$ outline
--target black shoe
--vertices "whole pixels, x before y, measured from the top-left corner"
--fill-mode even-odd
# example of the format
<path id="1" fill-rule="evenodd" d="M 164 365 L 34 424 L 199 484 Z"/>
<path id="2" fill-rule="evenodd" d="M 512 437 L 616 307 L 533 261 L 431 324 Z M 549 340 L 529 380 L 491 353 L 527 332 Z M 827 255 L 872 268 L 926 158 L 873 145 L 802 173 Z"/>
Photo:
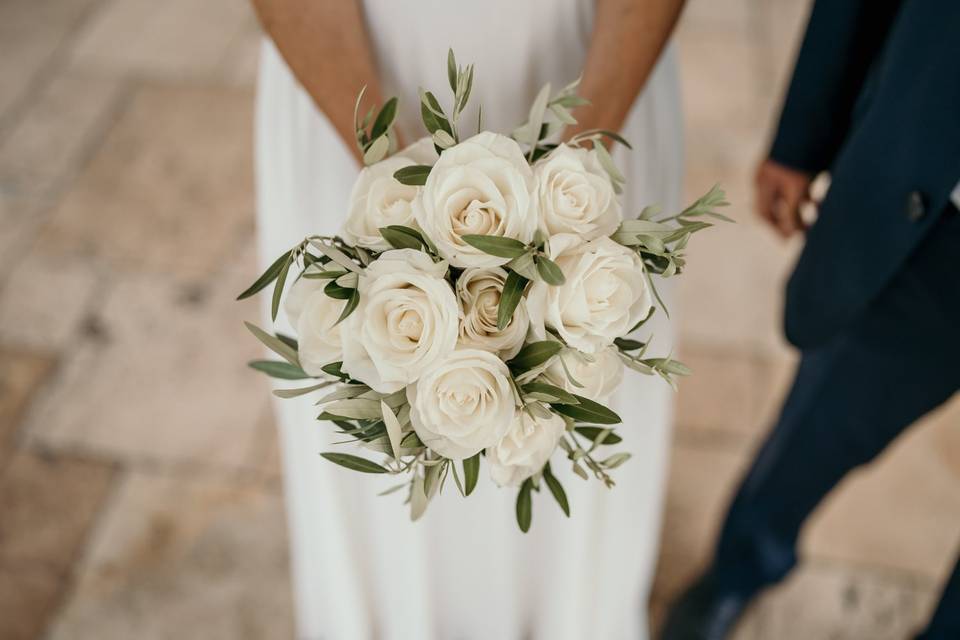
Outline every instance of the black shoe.
<path id="1" fill-rule="evenodd" d="M 738 594 L 721 591 L 709 573 L 700 578 L 683 593 L 670 609 L 660 636 L 661 640 L 723 640 L 727 638 L 749 603 L 750 598 Z"/>

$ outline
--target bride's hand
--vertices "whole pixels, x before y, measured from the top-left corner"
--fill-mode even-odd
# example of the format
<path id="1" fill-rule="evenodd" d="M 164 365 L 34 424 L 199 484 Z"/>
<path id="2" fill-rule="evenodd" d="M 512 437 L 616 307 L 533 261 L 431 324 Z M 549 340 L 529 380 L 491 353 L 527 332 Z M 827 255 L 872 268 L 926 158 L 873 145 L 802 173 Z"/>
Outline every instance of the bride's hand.
<path id="1" fill-rule="evenodd" d="M 357 94 L 366 85 L 363 114 L 372 105 L 380 106 L 383 102 L 383 96 L 369 38 L 365 27 L 360 0 L 251 0 L 264 28 L 270 36 L 296 77 L 334 127 L 358 163 L 362 164 L 362 155 L 355 142 L 353 108 Z"/>

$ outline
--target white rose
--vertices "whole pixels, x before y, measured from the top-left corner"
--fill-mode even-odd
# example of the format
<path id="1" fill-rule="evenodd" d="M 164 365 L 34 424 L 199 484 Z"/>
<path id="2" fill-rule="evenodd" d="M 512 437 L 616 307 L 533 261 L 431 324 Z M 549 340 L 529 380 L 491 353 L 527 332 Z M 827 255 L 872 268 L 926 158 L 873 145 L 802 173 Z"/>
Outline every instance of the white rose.
<path id="1" fill-rule="evenodd" d="M 507 277 L 506 271 L 501 268 L 491 269 L 467 269 L 460 276 L 456 285 L 456 292 L 461 307 L 460 342 L 461 346 L 489 351 L 507 360 L 515 356 L 522 346 L 529 326 L 529 319 L 525 299 L 521 299 L 509 323 L 502 331 L 497 328 L 498 309 L 504 284 Z"/>
<path id="2" fill-rule="evenodd" d="M 349 213 L 341 231 L 342 238 L 351 246 L 359 246 L 378 251 L 388 250 L 392 247 L 380 235 L 379 228 L 391 225 L 416 226 L 412 204 L 421 189 L 417 186 L 405 185 L 393 178 L 394 172 L 404 167 L 417 164 L 431 164 L 437 158 L 430 138 L 425 138 L 395 155 L 361 170 L 352 190 L 349 202 Z"/>
<path id="3" fill-rule="evenodd" d="M 422 442 L 431 449 L 445 457 L 456 460 L 468 458 L 501 440 L 510 428 L 516 409 L 515 393 L 510 380 L 510 373 L 504 362 L 489 352 L 473 349 L 459 349 L 424 373 L 416 383 L 407 387 L 411 424 Z"/>
<path id="4" fill-rule="evenodd" d="M 638 322 L 649 314 L 652 306 L 652 299 L 642 262 L 635 252 L 605 237 L 586 242 L 571 233 L 552 236 L 547 243 L 547 255 L 557 263 L 565 275 L 566 281 L 562 286 L 551 286 L 539 280 L 533 284 L 528 295 L 528 308 L 534 335 L 543 336 L 545 327 L 555 330 L 568 345 L 586 353 L 596 353 L 611 344 L 615 338 L 623 336 Z"/>
<path id="5" fill-rule="evenodd" d="M 534 166 L 537 182 L 539 210 L 544 227 L 550 235 L 565 233 L 576 234 L 587 240 L 610 235 L 619 227 L 621 220 L 621 208 L 608 175 L 600 164 L 596 151 L 570 147 L 562 143 Z"/>
<path id="6" fill-rule="evenodd" d="M 520 148 L 514 140 L 498 134 L 483 132 L 444 151 L 434 166 L 414 206 L 418 224 L 434 243 L 443 257 L 456 267 L 493 267 L 505 264 L 509 260 L 487 254 L 467 244 L 461 237 L 469 234 L 509 237 L 527 244 L 532 238 L 538 226 L 534 176 Z"/>
<path id="7" fill-rule="evenodd" d="M 290 325 L 295 329 L 298 339 L 298 355 L 302 370 L 313 376 L 323 376 L 322 366 L 342 360 L 340 327 L 336 323 L 347 301 L 331 298 L 322 291 L 330 280 L 300 277 L 292 286 L 286 295 L 284 307 Z"/>
<path id="8" fill-rule="evenodd" d="M 425 136 L 398 152 L 398 155 L 409 159 L 419 165 L 427 165 L 431 166 L 437 161 L 438 156 L 431 136 Z"/>
<path id="9" fill-rule="evenodd" d="M 519 486 L 522 482 L 542 469 L 556 448 L 565 430 L 565 420 L 554 414 L 548 419 L 533 417 L 522 411 L 517 411 L 509 432 L 494 446 L 487 448 L 486 459 L 490 467 L 491 478 L 499 486 Z"/>
<path id="10" fill-rule="evenodd" d="M 567 391 L 604 404 L 621 383 L 623 378 L 624 366 L 616 347 L 608 347 L 591 356 L 592 362 L 581 354 L 570 351 L 561 354 L 563 364 L 557 358 L 553 359 L 543 375 L 548 382 Z M 573 384 L 564 369 L 564 364 L 574 380 L 584 386 L 578 387 Z"/>
<path id="11" fill-rule="evenodd" d="M 357 309 L 345 321 L 346 326 L 341 333 L 343 348 L 343 370 L 380 393 L 391 393 L 418 379 L 423 371 L 447 357 L 455 349 L 458 333 L 459 308 L 453 290 L 444 277 L 448 267 L 445 262 L 434 263 L 426 253 L 410 249 L 385 251 L 366 268 L 358 283 L 360 299 Z"/>

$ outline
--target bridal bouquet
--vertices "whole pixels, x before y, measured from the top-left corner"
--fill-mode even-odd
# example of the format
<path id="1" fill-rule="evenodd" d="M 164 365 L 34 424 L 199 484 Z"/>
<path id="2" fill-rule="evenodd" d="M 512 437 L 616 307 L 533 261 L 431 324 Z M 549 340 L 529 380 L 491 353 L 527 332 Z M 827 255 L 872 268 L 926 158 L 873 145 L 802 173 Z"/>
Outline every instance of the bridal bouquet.
<path id="1" fill-rule="evenodd" d="M 622 441 L 614 428 L 622 419 L 604 403 L 621 382 L 624 366 L 672 381 L 689 370 L 675 359 L 646 355 L 647 342 L 630 337 L 661 305 L 651 276 L 673 277 L 682 271 L 687 240 L 725 205 L 723 192 L 716 187 L 679 214 L 659 219 L 655 208 L 645 208 L 636 219 L 624 219 L 617 196 L 625 180 L 613 162 L 607 144 L 629 144 L 614 132 L 598 130 L 582 132 L 564 143 L 555 141 L 565 125 L 575 123 L 570 110 L 585 103 L 572 84 L 553 94 L 547 84 L 532 104 L 528 120 L 509 135 L 483 130 L 479 120 L 474 135 L 464 135 L 461 116 L 471 94 L 474 67 L 459 68 L 451 51 L 447 61 L 452 103 L 446 110 L 432 92 L 421 90 L 420 114 L 429 136 L 398 152 L 392 127 L 397 111 L 396 97 L 359 119 L 360 95 L 355 109 L 356 139 L 366 165 L 355 183 L 340 236 L 310 236 L 279 257 L 240 298 L 247 298 L 273 283 L 272 314 L 274 321 L 282 304 L 297 337 L 273 334 L 247 323 L 252 333 L 283 360 L 251 362 L 252 367 L 279 379 L 315 381 L 301 388 L 274 391 L 282 399 L 329 389 L 317 402 L 320 421 L 330 421 L 345 439 L 367 451 L 367 457 L 339 451 L 321 454 L 329 461 L 358 472 L 403 475 L 406 481 L 391 490 L 406 489 L 413 519 L 419 517 L 450 475 L 464 497 L 472 494 L 484 464 L 495 485 L 518 488 L 515 517 L 524 532 L 531 524 L 532 493 L 545 486 L 569 516 L 567 495 L 550 467 L 558 448 L 580 478 L 593 476 L 612 488 L 611 472 L 627 460 L 629 453 L 600 453 Z"/>

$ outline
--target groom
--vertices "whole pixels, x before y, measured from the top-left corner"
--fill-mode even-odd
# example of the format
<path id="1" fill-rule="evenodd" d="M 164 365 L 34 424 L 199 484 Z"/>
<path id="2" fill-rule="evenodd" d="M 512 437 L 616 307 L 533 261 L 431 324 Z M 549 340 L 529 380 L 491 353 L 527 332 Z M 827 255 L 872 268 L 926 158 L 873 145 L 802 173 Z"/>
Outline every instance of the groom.
<path id="1" fill-rule="evenodd" d="M 769 158 L 761 164 L 757 178 L 758 211 L 785 237 L 805 227 L 798 210 L 807 199 L 811 178 L 820 171 L 830 171 L 832 182 L 787 288 L 785 322 L 787 338 L 803 352 L 796 377 L 778 420 L 747 474 L 731 506 L 711 565 L 671 608 L 663 634 L 664 640 L 725 639 L 750 601 L 764 588 L 782 579 L 797 563 L 796 539 L 808 515 L 848 472 L 869 462 L 913 422 L 951 397 L 960 387 L 960 145 L 960 0 L 817 0 L 813 10 Z M 919 639 L 960 639 L 960 565 L 950 577 L 931 622 Z"/>

